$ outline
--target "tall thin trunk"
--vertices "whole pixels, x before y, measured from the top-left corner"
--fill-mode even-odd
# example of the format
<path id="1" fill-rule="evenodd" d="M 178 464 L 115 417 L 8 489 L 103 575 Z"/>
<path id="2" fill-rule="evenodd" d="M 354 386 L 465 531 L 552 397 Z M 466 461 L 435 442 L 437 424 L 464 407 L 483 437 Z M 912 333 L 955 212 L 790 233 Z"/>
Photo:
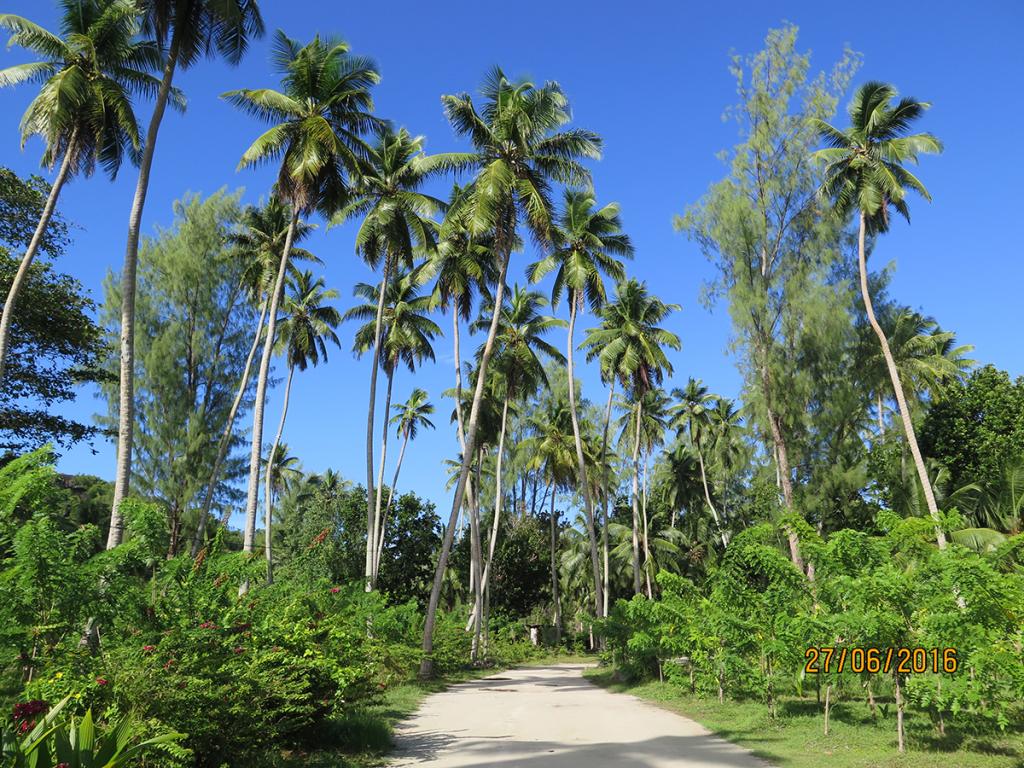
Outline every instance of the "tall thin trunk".
<path id="1" fill-rule="evenodd" d="M 941 520 L 934 494 L 919 447 L 898 371 L 886 336 L 875 315 L 868 285 L 865 242 L 866 232 L 866 217 L 862 211 L 859 220 L 858 247 L 858 257 L 861 291 L 868 320 L 880 343 L 894 392 L 906 439 L 912 455 L 920 483 L 924 492 L 929 513 L 935 524 L 935 534 L 939 550 L 946 548 L 946 537 L 941 525 Z"/>
<path id="2" fill-rule="evenodd" d="M 652 566 L 649 543 L 649 526 L 647 510 L 647 499 L 649 451 L 645 451 L 644 470 L 641 501 L 641 512 L 643 531 L 644 569 L 645 582 L 647 591 L 647 595 L 649 599 L 653 599 L 653 592 L 651 576 L 651 570 Z"/>
<path id="3" fill-rule="evenodd" d="M 9 339 L 14 310 L 20 291 L 39 248 L 43 237 L 55 210 L 57 201 L 70 172 L 73 158 L 77 150 L 78 127 L 76 126 L 72 131 L 55 179 L 45 203 L 35 230 L 23 257 L 4 301 L 3 310 L 0 316 L 0 386 L 3 381 L 6 357 L 9 346 Z"/>
<path id="4" fill-rule="evenodd" d="M 406 449 L 410 438 L 410 432 L 407 426 L 403 431 L 403 440 L 401 445 L 396 467 L 393 477 L 393 481 L 389 491 L 388 501 L 383 513 L 378 540 L 377 550 L 375 554 L 374 570 L 375 574 L 379 575 L 380 560 L 381 560 L 384 543 L 384 533 L 386 529 L 386 523 L 389 518 L 392 506 L 396 488 Z"/>
<path id="5" fill-rule="evenodd" d="M 371 561 L 370 589 L 376 589 L 377 581 L 377 555 L 378 545 L 381 535 L 382 501 L 382 490 L 385 469 L 388 438 L 388 418 L 391 405 L 395 367 L 397 360 L 393 360 L 386 372 L 387 382 L 385 407 L 383 413 L 383 418 L 381 444 L 381 453 L 376 487 L 372 537 L 373 547 L 370 551 Z"/>
<path id="6" fill-rule="evenodd" d="M 586 468 L 576 403 L 574 371 L 574 331 L 578 308 L 582 300 L 582 294 L 574 292 L 571 298 L 570 317 L 568 329 L 567 360 L 568 394 L 578 468 L 578 482 L 582 489 L 587 529 L 590 544 L 594 590 L 595 613 L 598 618 L 603 616 L 602 610 L 604 605 L 601 572 L 594 516 L 594 510 Z"/>
<path id="7" fill-rule="evenodd" d="M 702 483 L 706 503 L 712 515 L 715 525 L 719 532 L 723 547 L 727 547 L 728 543 L 728 538 L 721 524 L 717 511 L 712 502 L 707 481 L 702 451 L 699 445 L 699 441 L 694 440 L 698 457 Z"/>
<path id="8" fill-rule="evenodd" d="M 905 753 L 904 707 L 904 702 L 902 694 L 902 687 L 899 674 L 894 674 L 894 692 L 896 711 L 898 746 L 898 753 Z"/>
<path id="9" fill-rule="evenodd" d="M 602 432 L 602 449 L 601 456 L 603 479 L 602 477 L 603 494 L 602 557 L 603 561 L 602 582 L 602 616 L 608 616 L 609 609 L 610 577 L 609 569 L 610 565 L 609 522 L 611 502 L 609 485 L 608 468 L 606 460 L 608 437 L 616 380 L 613 376 L 611 381 Z"/>
<path id="10" fill-rule="evenodd" d="M 470 463 L 475 452 L 480 408 L 488 365 L 492 355 L 502 306 L 510 253 L 510 249 L 504 247 L 501 252 L 499 274 L 496 287 L 492 316 L 477 375 L 460 470 L 448 524 L 439 555 L 424 624 L 422 647 L 423 656 L 419 673 L 421 677 L 430 678 L 433 674 L 433 632 L 436 621 L 436 614 L 448 559 L 454 535 L 454 527 L 464 498 Z"/>
<path id="11" fill-rule="evenodd" d="M 260 465 L 266 395 L 271 361 L 275 341 L 278 309 L 284 285 L 292 245 L 299 215 L 298 207 L 293 203 L 292 214 L 268 308 L 267 327 L 258 376 L 254 407 L 246 506 L 246 516 L 243 540 L 243 551 L 249 553 L 253 552 L 259 488 Z M 242 594 L 248 591 L 248 582 L 244 581 L 240 589 Z"/>
<path id="12" fill-rule="evenodd" d="M 372 349 L 366 441 L 367 513 L 367 537 L 364 568 L 365 588 L 367 592 L 373 590 L 373 556 L 376 550 L 375 529 L 376 529 L 373 442 L 375 423 L 375 408 L 377 375 L 383 320 L 383 314 L 387 284 L 389 278 L 391 258 L 389 252 L 385 257 L 381 281 L 378 293 L 378 303 L 376 312 L 374 341 Z"/>
<path id="13" fill-rule="evenodd" d="M 117 458 L 110 524 L 106 546 L 108 550 L 119 545 L 123 537 L 123 519 L 119 509 L 121 502 L 129 493 L 132 461 L 134 418 L 134 350 L 136 277 L 141 223 L 159 129 L 166 108 L 180 49 L 180 27 L 175 26 L 143 149 L 138 178 L 129 220 L 125 258 L 122 273 L 121 292 L 120 371 Z"/>
<path id="14" fill-rule="evenodd" d="M 453 350 L 455 370 L 455 393 L 457 429 L 457 434 L 461 450 L 465 455 L 466 443 L 462 409 L 462 380 L 460 346 L 460 339 L 459 318 L 457 310 L 454 306 L 452 310 L 453 326 Z"/>
<path id="15" fill-rule="evenodd" d="M 632 514 L 632 557 L 634 592 L 638 596 L 642 591 L 640 568 L 639 541 L 638 531 L 639 523 L 638 497 L 639 493 L 638 484 L 641 413 L 641 402 L 638 398 L 635 408 L 634 443 L 632 458 L 633 467 L 631 500 Z"/>
<path id="16" fill-rule="evenodd" d="M 259 344 L 267 311 L 267 298 L 261 302 L 261 308 L 255 334 L 245 364 L 239 386 L 234 399 L 219 443 L 217 452 L 207 485 L 191 550 L 191 556 L 196 557 L 203 545 L 208 518 L 221 467 L 228 451 L 234 422 L 247 388 L 252 366 Z"/>
<path id="17" fill-rule="evenodd" d="M 481 477 L 483 457 L 482 447 L 477 451 L 476 472 L 476 492 L 470 504 L 471 567 L 473 582 L 473 594 L 474 598 L 472 618 L 472 626 L 473 634 L 471 648 L 471 661 L 475 662 L 479 659 L 483 595 L 482 580 L 482 550 L 480 532 L 480 499 L 482 495 L 482 484 Z"/>
<path id="18" fill-rule="evenodd" d="M 267 568 L 267 583 L 271 584 L 273 580 L 273 565 L 271 532 L 272 534 L 273 491 L 272 482 L 272 465 L 279 447 L 287 415 L 294 372 L 294 366 L 290 364 L 284 392 L 282 412 L 277 431 L 268 456 L 265 477 L 264 495 L 265 499 L 265 556 Z"/>
<path id="19" fill-rule="evenodd" d="M 489 585 L 489 576 L 496 546 L 496 542 L 499 530 L 501 512 L 503 504 L 502 491 L 502 471 L 503 457 L 510 397 L 507 393 L 504 401 L 496 462 L 494 516 L 493 514 L 492 527 L 488 547 L 488 551 L 482 574 L 482 589 L 486 592 Z M 474 621 L 476 615 L 471 615 L 470 624 Z"/>
<path id="20" fill-rule="evenodd" d="M 777 478 L 782 491 L 784 505 L 787 511 L 793 511 L 793 490 L 787 445 L 783 436 L 779 417 L 773 407 L 773 384 L 767 361 L 767 345 L 762 342 L 760 373 L 768 420 L 776 458 Z M 800 551 L 798 534 L 789 528 L 786 532 L 792 562 L 801 572 L 805 573 L 805 566 Z"/>
<path id="21" fill-rule="evenodd" d="M 555 490 L 552 485 L 550 513 L 550 562 L 552 585 L 553 613 L 553 619 L 556 635 L 556 646 L 561 646 L 561 607 L 558 584 L 558 576 L 557 559 L 559 531 L 558 516 L 555 505 Z"/>

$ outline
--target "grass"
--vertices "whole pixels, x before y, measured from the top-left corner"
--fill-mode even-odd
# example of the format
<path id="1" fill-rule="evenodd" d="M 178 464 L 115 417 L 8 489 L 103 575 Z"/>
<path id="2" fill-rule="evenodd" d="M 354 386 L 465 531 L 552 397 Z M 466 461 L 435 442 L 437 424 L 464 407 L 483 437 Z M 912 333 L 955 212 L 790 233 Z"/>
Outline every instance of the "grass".
<path id="1" fill-rule="evenodd" d="M 972 735 L 947 724 L 945 737 L 938 736 L 927 714 L 911 711 L 906 712 L 907 752 L 901 756 L 896 749 L 895 716 L 889 706 L 889 717 L 880 714 L 876 722 L 863 701 L 842 701 L 832 708 L 829 737 L 823 736 L 823 714 L 814 699 L 788 699 L 780 703 L 779 717 L 771 720 L 763 703 L 751 701 L 730 701 L 720 704 L 716 698 L 701 698 L 670 683 L 650 682 L 631 684 L 620 681 L 613 669 L 599 668 L 583 673 L 592 681 L 615 692 L 627 692 L 697 721 L 723 738 L 747 748 L 774 765 L 784 768 L 995 768 L 1019 768 L 1024 765 L 1024 729 L 998 734 Z"/>

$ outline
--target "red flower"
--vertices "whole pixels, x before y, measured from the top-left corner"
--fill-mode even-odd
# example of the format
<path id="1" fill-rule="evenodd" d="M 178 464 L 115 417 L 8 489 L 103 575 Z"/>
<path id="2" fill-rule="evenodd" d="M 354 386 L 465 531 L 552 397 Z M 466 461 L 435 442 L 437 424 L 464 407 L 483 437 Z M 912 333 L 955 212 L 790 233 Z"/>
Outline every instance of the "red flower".
<path id="1" fill-rule="evenodd" d="M 175 659 L 171 658 L 167 660 L 167 661 L 163 666 L 163 670 L 168 670 L 173 664 Z"/>
<path id="2" fill-rule="evenodd" d="M 340 592 L 340 587 L 335 586 L 330 589 L 330 592 L 333 594 Z"/>
<path id="3" fill-rule="evenodd" d="M 64 762 L 57 764 L 56 768 L 70 768 L 69 764 L 65 762 Z"/>
<path id="4" fill-rule="evenodd" d="M 202 629 L 214 629 L 217 627 L 213 621 L 205 621 L 198 626 Z"/>
<path id="5" fill-rule="evenodd" d="M 233 652 L 236 654 L 240 654 L 244 652 L 244 648 L 240 646 L 237 646 L 233 648 Z"/>
<path id="6" fill-rule="evenodd" d="M 143 652 L 150 653 L 155 650 L 155 646 L 151 645 L 146 645 L 142 646 L 142 648 Z"/>
<path id="7" fill-rule="evenodd" d="M 104 686 L 108 684 L 108 680 L 102 677 L 97 677 L 95 681 L 97 685 Z"/>

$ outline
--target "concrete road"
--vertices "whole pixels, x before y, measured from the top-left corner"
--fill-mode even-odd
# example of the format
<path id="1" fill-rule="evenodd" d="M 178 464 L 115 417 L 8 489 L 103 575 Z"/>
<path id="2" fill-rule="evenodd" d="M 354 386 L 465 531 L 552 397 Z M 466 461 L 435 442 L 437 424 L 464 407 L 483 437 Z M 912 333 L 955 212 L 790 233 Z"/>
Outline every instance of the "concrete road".
<path id="1" fill-rule="evenodd" d="M 397 726 L 395 766 L 436 766 L 440 768 L 487 766 L 518 768 L 763 768 L 767 765 L 743 749 L 715 737 L 698 724 L 629 695 L 608 692 L 583 679 L 581 665 L 562 665 L 514 670 L 459 685 L 429 697 L 414 716 Z"/>

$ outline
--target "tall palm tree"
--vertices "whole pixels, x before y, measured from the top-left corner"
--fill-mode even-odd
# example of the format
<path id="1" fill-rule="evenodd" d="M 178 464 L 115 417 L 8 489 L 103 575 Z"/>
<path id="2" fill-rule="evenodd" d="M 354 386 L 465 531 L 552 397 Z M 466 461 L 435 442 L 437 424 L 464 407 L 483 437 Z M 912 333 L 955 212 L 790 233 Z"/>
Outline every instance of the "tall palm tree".
<path id="1" fill-rule="evenodd" d="M 99 162 L 113 180 L 126 153 L 137 164 L 142 141 L 130 98 L 135 94 L 153 95 L 160 82 L 148 72 L 160 66 L 161 54 L 155 43 L 137 41 L 140 25 L 136 6 L 126 0 L 62 0 L 61 35 L 54 34 L 22 17 L 11 14 L 0 14 L 0 28 L 11 32 L 9 45 L 18 45 L 38 55 L 42 59 L 0 70 L 0 88 L 29 82 L 42 84 L 39 93 L 30 103 L 20 123 L 22 149 L 31 136 L 38 136 L 45 142 L 41 165 L 58 171 L 33 234 L 5 298 L 0 324 L 0 378 L 2 382 L 12 320 L 19 293 L 44 237 L 64 184 L 75 174 L 90 176 Z M 171 92 L 177 106 L 184 104 L 179 93 Z"/>
<path id="2" fill-rule="evenodd" d="M 290 209 L 275 197 L 271 197 L 264 205 L 246 207 L 241 216 L 240 229 L 229 237 L 229 244 L 246 264 L 243 279 L 253 304 L 259 305 L 259 313 L 253 339 L 221 437 L 207 484 L 191 552 L 194 558 L 203 545 L 208 519 L 220 473 L 232 441 L 234 423 L 248 388 L 253 363 L 262 338 L 270 295 L 275 281 L 277 265 L 290 224 Z M 288 271 L 293 278 L 299 274 L 294 262 L 300 260 L 321 264 L 320 259 L 305 249 L 296 246 L 312 232 L 315 227 L 299 219 L 294 232 Z M 222 517 L 222 526 L 226 524 L 231 510 L 227 509 Z"/>
<path id="3" fill-rule="evenodd" d="M 380 526 L 380 534 L 375 555 L 373 572 L 378 573 L 383 549 L 384 535 L 395 495 L 395 491 L 402 466 L 408 443 L 416 437 L 420 428 L 435 428 L 429 417 L 435 410 L 433 404 L 429 402 L 427 392 L 417 387 L 413 389 L 406 403 L 393 405 L 391 410 L 395 412 L 389 423 L 396 428 L 396 436 L 403 438 L 392 482 Z"/>
<path id="4" fill-rule="evenodd" d="M 168 101 L 173 102 L 173 79 L 178 68 L 188 69 L 205 56 L 220 56 L 232 65 L 238 64 L 246 52 L 250 38 L 263 37 L 264 27 L 256 0 L 138 0 L 137 5 L 142 14 L 145 29 L 150 33 L 160 50 L 165 51 L 162 73 L 139 164 L 139 173 L 129 218 L 125 256 L 121 281 L 121 298 L 120 365 L 117 458 L 111 520 L 106 549 L 117 547 L 123 536 L 123 520 L 119 510 L 120 503 L 128 494 L 130 487 L 134 420 L 134 353 L 136 277 L 141 224 L 159 130 Z"/>
<path id="5" fill-rule="evenodd" d="M 707 411 L 707 425 L 712 441 L 711 450 L 720 475 L 721 489 L 719 496 L 722 506 L 720 511 L 721 517 L 716 523 L 720 528 L 723 540 L 723 546 L 727 546 L 729 541 L 728 524 L 728 482 L 729 474 L 743 455 L 743 440 L 742 429 L 743 409 L 736 407 L 735 401 L 724 397 L 717 397 L 714 403 L 714 407 Z"/>
<path id="6" fill-rule="evenodd" d="M 432 304 L 432 297 L 419 291 L 430 275 L 428 262 L 412 270 L 399 269 L 384 288 L 384 311 L 379 312 L 380 286 L 359 283 L 354 289 L 354 294 L 367 302 L 349 309 L 343 319 L 359 319 L 368 321 L 355 332 L 354 351 L 359 355 L 376 349 L 375 362 L 384 370 L 387 381 L 385 403 L 382 447 L 377 479 L 377 487 L 382 487 L 386 462 L 387 440 L 387 418 L 390 414 L 394 378 L 399 363 L 404 363 L 411 373 L 423 359 L 434 360 L 433 341 L 442 331 L 427 315 Z M 371 549 L 370 572 L 366 588 L 375 589 L 378 574 L 375 565 L 375 555 L 380 537 L 382 517 L 381 499 L 377 498 L 372 524 L 368 533 Z M 381 319 L 381 326 L 377 324 L 378 315 Z"/>
<path id="7" fill-rule="evenodd" d="M 905 167 L 904 162 L 916 163 L 919 154 L 941 152 L 942 146 L 938 139 L 929 133 L 909 134 L 912 124 L 921 117 L 930 104 L 905 97 L 893 104 L 898 92 L 892 85 L 871 81 L 859 88 L 849 106 L 850 126 L 845 130 L 840 130 L 820 120 L 813 121 L 828 147 L 817 151 L 814 156 L 825 162 L 825 176 L 821 191 L 831 199 L 837 214 L 844 217 L 856 209 L 858 213 L 858 261 L 861 291 L 868 320 L 879 341 L 891 381 L 907 441 L 935 528 L 938 547 L 944 550 L 946 541 L 936 500 L 918 444 L 900 375 L 885 333 L 875 315 L 869 288 L 866 261 L 866 238 L 889 231 L 890 207 L 909 221 L 909 210 L 906 200 L 907 190 L 914 190 L 930 201 L 930 195 L 921 181 Z"/>
<path id="8" fill-rule="evenodd" d="M 543 337 L 551 328 L 564 326 L 565 322 L 541 313 L 549 302 L 538 292 L 525 290 L 515 284 L 499 319 L 499 327 L 495 341 L 494 376 L 495 390 L 501 392 L 502 407 L 496 457 L 494 511 L 488 549 L 483 571 L 481 587 L 485 592 L 488 588 L 490 568 L 495 550 L 503 503 L 502 480 L 503 462 L 510 404 L 519 398 L 532 395 L 542 385 L 547 387 L 548 381 L 541 355 L 563 365 L 565 357 Z M 475 324 L 477 328 L 485 328 L 494 308 L 485 303 L 481 317 Z M 483 347 L 477 350 L 478 359 L 483 355 Z"/>
<path id="9" fill-rule="evenodd" d="M 623 233 L 617 202 L 598 208 L 593 191 L 568 189 L 564 193 L 563 208 L 559 216 L 554 251 L 529 267 L 530 282 L 537 282 L 550 272 L 555 271 L 551 305 L 556 306 L 566 293 L 570 312 L 567 337 L 567 363 L 569 404 L 572 417 L 580 485 L 583 494 L 585 515 L 592 549 L 592 567 L 595 584 L 596 616 L 602 616 L 604 605 L 599 554 L 590 484 L 587 476 L 576 401 L 574 369 L 574 331 L 578 312 L 585 309 L 585 301 L 596 313 L 606 300 L 603 274 L 617 281 L 624 279 L 624 266 L 615 256 L 632 257 L 633 248 L 628 236 Z"/>
<path id="10" fill-rule="evenodd" d="M 684 388 L 675 388 L 671 394 L 677 402 L 673 409 L 674 415 L 673 423 L 677 430 L 685 435 L 697 456 L 705 502 L 721 539 L 723 547 L 728 545 L 728 538 L 711 497 L 707 475 L 707 468 L 702 444 L 705 433 L 709 429 L 711 421 L 710 411 L 717 399 L 716 395 L 710 393 L 702 381 L 691 377 Z"/>
<path id="11" fill-rule="evenodd" d="M 228 92 L 223 97 L 233 104 L 273 126 L 256 140 L 243 155 L 239 168 L 280 161 L 275 195 L 291 207 L 290 219 L 268 307 L 268 321 L 256 390 L 248 483 L 243 551 L 253 550 L 259 482 L 259 462 L 266 391 L 272 347 L 275 342 L 278 309 L 299 217 L 317 210 L 331 216 L 349 197 L 349 176 L 359 173 L 368 149 L 360 135 L 377 126 L 378 120 L 370 114 L 373 104 L 370 89 L 380 78 L 371 60 L 350 55 L 348 45 L 340 41 L 316 37 L 303 47 L 279 31 L 276 35 L 272 60 L 282 79 L 283 91 L 245 89 Z"/>
<path id="12" fill-rule="evenodd" d="M 291 455 L 287 443 L 278 443 L 268 454 L 264 462 L 265 475 L 268 479 L 267 486 L 272 497 L 271 506 L 273 505 L 273 500 L 302 482 L 304 476 L 298 457 Z M 269 538 L 271 534 L 269 526 L 265 532 L 265 536 Z"/>
<path id="13" fill-rule="evenodd" d="M 630 392 L 635 408 L 635 418 L 638 424 L 642 419 L 642 401 L 645 394 L 660 384 L 666 374 L 671 375 L 673 369 L 665 352 L 665 347 L 678 350 L 681 345 L 678 336 L 658 325 L 672 312 L 679 309 L 678 305 L 667 304 L 649 293 L 645 283 L 632 278 L 619 281 L 617 286 L 615 299 L 607 304 L 601 312 L 602 325 L 588 333 L 584 346 L 588 348 L 590 358 L 597 356 L 605 375 L 618 380 L 624 390 Z M 638 532 L 634 524 L 634 587 L 639 594 L 640 588 L 639 545 Z M 639 443 L 632 449 L 634 469 L 634 487 L 639 470 Z M 637 508 L 634 522 L 639 523 L 639 512 Z M 606 419 L 610 418 L 610 411 L 606 411 Z M 634 507 L 637 500 L 634 492 Z"/>
<path id="14" fill-rule="evenodd" d="M 442 96 L 445 112 L 456 131 L 470 139 L 474 150 L 450 162 L 475 169 L 471 190 L 462 203 L 467 211 L 470 234 L 474 237 L 492 234 L 497 275 L 492 318 L 476 378 L 460 472 L 445 536 L 443 540 L 424 624 L 423 651 L 420 674 L 425 677 L 433 675 L 432 642 L 437 607 L 458 514 L 462 506 L 471 461 L 476 451 L 477 421 L 484 390 L 485 379 L 496 336 L 510 254 L 516 242 L 516 232 L 522 220 L 538 242 L 550 242 L 553 214 L 549 191 L 551 182 L 585 183 L 590 177 L 580 160 L 599 157 L 600 140 L 595 134 L 579 129 L 562 130 L 570 119 L 568 100 L 555 82 L 538 87 L 528 82 L 513 83 L 496 67 L 486 79 L 482 91 L 484 105 L 479 112 L 468 94 Z"/>
<path id="15" fill-rule="evenodd" d="M 335 331 L 342 318 L 337 309 L 329 303 L 339 296 L 336 290 L 326 288 L 323 278 L 314 279 L 311 272 L 303 271 L 294 276 L 283 300 L 283 316 L 280 320 L 279 336 L 277 346 L 284 351 L 288 368 L 281 415 L 270 454 L 276 457 L 288 411 L 292 382 L 295 370 L 304 371 L 310 366 L 316 367 L 321 361 L 327 362 L 327 342 L 340 348 L 340 342 Z M 267 474 L 264 491 L 265 507 L 265 555 L 267 563 L 267 583 L 273 583 L 273 569 L 271 530 L 274 494 L 271 485 L 272 478 Z"/>
<path id="16" fill-rule="evenodd" d="M 381 483 L 374 481 L 373 443 L 375 424 L 376 387 L 386 287 L 390 282 L 393 271 L 400 268 L 412 269 L 414 248 L 431 254 L 436 248 L 436 224 L 429 218 L 443 209 L 445 203 L 419 190 L 432 177 L 450 166 L 447 155 L 427 156 L 423 151 L 424 137 L 412 137 L 404 127 L 396 131 L 389 125 L 380 127 L 376 142 L 370 149 L 365 167 L 359 176 L 354 199 L 334 217 L 332 224 L 338 224 L 355 217 L 362 217 L 355 244 L 356 250 L 374 271 L 383 264 L 378 296 L 372 350 L 366 437 L 367 494 L 367 543 L 365 557 L 366 589 L 373 588 L 372 567 L 377 546 L 376 535 L 380 528 L 381 503 L 375 490 Z M 385 407 L 382 452 L 386 449 L 388 411 Z"/>

